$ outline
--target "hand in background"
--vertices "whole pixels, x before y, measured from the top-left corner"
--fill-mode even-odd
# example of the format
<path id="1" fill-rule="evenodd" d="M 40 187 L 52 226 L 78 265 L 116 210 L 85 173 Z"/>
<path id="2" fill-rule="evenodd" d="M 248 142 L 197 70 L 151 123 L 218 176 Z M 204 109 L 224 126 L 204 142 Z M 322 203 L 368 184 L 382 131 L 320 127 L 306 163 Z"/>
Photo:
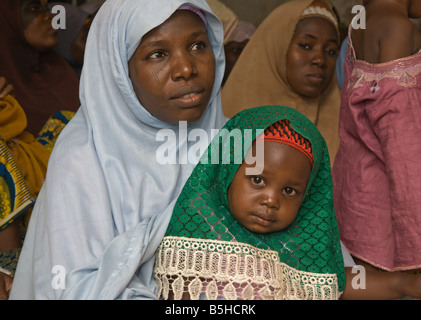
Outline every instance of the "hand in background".
<path id="1" fill-rule="evenodd" d="M 13 281 L 13 278 L 6 274 L 0 271 L 0 300 L 8 300 L 9 296 Z"/>
<path id="2" fill-rule="evenodd" d="M 13 89 L 14 91 L 13 85 L 12 85 L 8 83 L 6 78 L 0 76 L 0 99 L 1 99 L 5 98 L 8 94 L 12 94 L 13 96 Z"/>

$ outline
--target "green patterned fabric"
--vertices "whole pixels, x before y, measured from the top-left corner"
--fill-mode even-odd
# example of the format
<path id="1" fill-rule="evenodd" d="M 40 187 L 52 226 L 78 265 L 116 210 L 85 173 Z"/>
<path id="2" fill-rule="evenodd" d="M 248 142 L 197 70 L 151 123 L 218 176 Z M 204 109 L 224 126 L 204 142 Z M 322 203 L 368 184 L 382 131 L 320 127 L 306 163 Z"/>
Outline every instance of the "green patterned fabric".
<path id="1" fill-rule="evenodd" d="M 220 297 L 227 299 L 337 299 L 343 290 L 345 282 L 345 272 L 337 225 L 334 212 L 332 193 L 331 169 L 326 143 L 313 123 L 296 110 L 279 106 L 265 106 L 242 111 L 231 119 L 214 139 L 186 183 L 176 204 L 166 235 L 158 252 L 155 273 L 163 297 L 167 298 L 170 291 L 174 292 L 176 298 L 181 298 L 181 291 L 188 291 L 191 298 L 198 298 L 202 292 L 209 299 Z M 227 190 L 242 160 L 233 158 L 239 154 L 244 156 L 254 139 L 267 127 L 274 122 L 288 118 L 293 129 L 311 142 L 313 151 L 314 164 L 298 215 L 290 226 L 278 232 L 267 234 L 257 234 L 249 231 L 240 225 L 232 216 L 229 209 L 227 197 Z M 241 130 L 241 141 L 234 141 L 238 135 L 229 143 L 230 133 Z M 223 164 L 223 157 L 226 153 L 230 155 L 230 164 Z M 220 150 L 217 165 L 212 155 L 218 153 L 214 150 Z M 267 275 L 260 271 L 267 266 Z M 239 152 L 238 148 L 243 148 L 243 152 Z M 251 138 L 244 137 L 251 133 Z M 254 264 L 250 269 L 248 263 Z"/>

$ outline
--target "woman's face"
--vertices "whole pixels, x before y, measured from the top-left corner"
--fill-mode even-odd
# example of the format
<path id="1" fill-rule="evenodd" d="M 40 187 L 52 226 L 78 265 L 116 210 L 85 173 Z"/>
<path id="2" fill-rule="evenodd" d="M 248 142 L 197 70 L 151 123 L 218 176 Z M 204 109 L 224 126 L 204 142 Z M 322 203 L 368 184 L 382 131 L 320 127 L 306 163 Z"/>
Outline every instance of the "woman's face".
<path id="1" fill-rule="evenodd" d="M 215 59 L 204 23 L 199 16 L 189 10 L 177 10 L 168 20 L 145 35 L 129 62 L 129 73 L 136 95 L 143 106 L 155 117 L 168 123 L 176 124 L 180 121 L 195 121 L 201 117 L 207 106 L 212 92 L 215 76 Z"/>
<path id="2" fill-rule="evenodd" d="M 302 19 L 297 25 L 296 29 L 288 49 L 286 62 L 287 68 L 287 81 L 293 90 L 304 97 L 313 98 L 320 96 L 330 83 L 334 72 L 339 47 L 337 33 L 334 26 L 330 22 L 325 19 L 316 17 Z"/>
<path id="3" fill-rule="evenodd" d="M 57 31 L 52 26 L 52 15 L 48 9 L 46 0 L 22 0 L 22 4 L 21 13 L 24 36 L 28 44 L 38 52 L 45 52 L 51 50 L 57 43 Z"/>

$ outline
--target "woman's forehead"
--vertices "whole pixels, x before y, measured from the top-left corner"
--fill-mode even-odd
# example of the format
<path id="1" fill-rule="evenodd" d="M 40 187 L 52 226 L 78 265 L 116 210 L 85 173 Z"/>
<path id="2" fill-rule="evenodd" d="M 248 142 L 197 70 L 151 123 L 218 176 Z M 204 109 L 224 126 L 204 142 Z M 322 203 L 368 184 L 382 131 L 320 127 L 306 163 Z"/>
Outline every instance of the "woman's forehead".
<path id="1" fill-rule="evenodd" d="M 161 24 L 147 32 L 142 38 L 142 43 L 146 40 L 151 40 L 156 37 L 160 34 L 165 34 L 175 30 L 176 32 L 184 28 L 191 28 L 192 33 L 197 32 L 197 30 L 201 30 L 206 33 L 206 26 L 197 14 L 193 12 L 186 10 L 177 10 L 165 21 Z"/>

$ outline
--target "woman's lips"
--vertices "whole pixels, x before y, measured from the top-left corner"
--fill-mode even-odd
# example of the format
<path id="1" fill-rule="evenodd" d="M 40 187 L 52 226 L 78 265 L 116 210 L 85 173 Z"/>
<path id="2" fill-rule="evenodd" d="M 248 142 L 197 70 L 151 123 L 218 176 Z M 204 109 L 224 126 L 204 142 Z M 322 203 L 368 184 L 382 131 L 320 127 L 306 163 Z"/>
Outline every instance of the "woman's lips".
<path id="1" fill-rule="evenodd" d="M 309 74 L 306 76 L 311 82 L 319 84 L 324 82 L 325 78 L 323 74 L 316 73 L 314 74 Z"/>
<path id="2" fill-rule="evenodd" d="M 203 96 L 203 92 L 199 90 L 193 90 L 195 91 L 190 90 L 186 91 L 187 90 L 181 90 L 171 99 L 176 101 L 180 104 L 185 108 L 195 107 L 199 105 L 201 102 Z"/>

